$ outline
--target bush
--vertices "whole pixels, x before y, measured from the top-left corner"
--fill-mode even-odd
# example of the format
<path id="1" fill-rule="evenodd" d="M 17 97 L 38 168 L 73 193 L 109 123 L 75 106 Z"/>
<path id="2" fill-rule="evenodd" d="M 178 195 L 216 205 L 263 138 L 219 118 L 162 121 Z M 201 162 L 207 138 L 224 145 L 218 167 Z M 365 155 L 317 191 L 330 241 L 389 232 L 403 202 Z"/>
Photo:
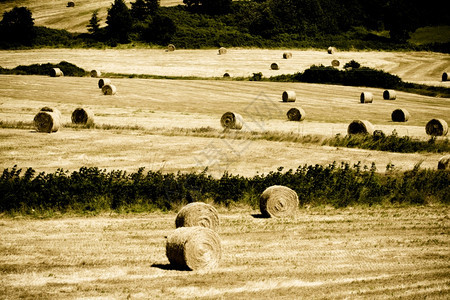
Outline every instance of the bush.
<path id="1" fill-rule="evenodd" d="M 60 63 L 56 64 L 46 63 L 48 64 L 34 64 L 26 66 L 21 65 L 16 67 L 12 69 L 0 69 L 0 74 L 10 74 L 31 75 L 49 75 L 53 68 L 59 68 L 63 72 L 65 76 L 69 76 L 80 77 L 85 76 L 89 73 L 83 69 L 78 67 L 75 65 L 65 61 L 61 61 Z"/>

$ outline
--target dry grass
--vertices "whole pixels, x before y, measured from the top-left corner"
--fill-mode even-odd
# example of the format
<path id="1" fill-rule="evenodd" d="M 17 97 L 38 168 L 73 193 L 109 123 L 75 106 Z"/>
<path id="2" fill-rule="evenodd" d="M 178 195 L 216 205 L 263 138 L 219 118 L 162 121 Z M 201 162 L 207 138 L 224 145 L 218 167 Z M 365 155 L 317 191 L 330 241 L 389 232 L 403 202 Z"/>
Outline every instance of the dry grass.
<path id="1" fill-rule="evenodd" d="M 165 254 L 165 237 L 174 230 L 175 213 L 120 216 L 107 216 L 40 220 L 26 219 L 0 219 L 1 255 L 0 294 L 7 299 L 30 298 L 89 299 L 158 299 L 206 298 L 243 299 L 303 298 L 328 299 L 361 298 L 365 299 L 396 298 L 420 298 L 447 299 L 450 293 L 449 218 L 449 207 L 405 208 L 362 208 L 338 210 L 324 208 L 304 209 L 293 219 L 267 219 L 255 217 L 256 211 L 237 209 L 230 211 L 220 209 L 222 224 L 219 232 L 222 242 L 222 258 L 218 267 L 209 271 L 179 271 L 172 269 Z"/>

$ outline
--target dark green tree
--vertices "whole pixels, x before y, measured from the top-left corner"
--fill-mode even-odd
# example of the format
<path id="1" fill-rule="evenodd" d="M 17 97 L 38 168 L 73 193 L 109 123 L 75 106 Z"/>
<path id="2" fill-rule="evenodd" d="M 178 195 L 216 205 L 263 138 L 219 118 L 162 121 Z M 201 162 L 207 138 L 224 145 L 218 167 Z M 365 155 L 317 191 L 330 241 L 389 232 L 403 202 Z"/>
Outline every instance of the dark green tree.
<path id="1" fill-rule="evenodd" d="M 2 41 L 9 43 L 16 43 L 24 45 L 31 45 L 35 37 L 34 22 L 31 11 L 25 7 L 14 7 L 11 11 L 7 11 L 3 13 L 3 18 L 0 22 L 0 36 Z"/>
<path id="2" fill-rule="evenodd" d="M 218 14 L 224 14 L 229 12 L 231 7 L 232 0 L 183 0 L 183 3 L 187 5 L 189 9 L 190 8 L 197 11 L 215 15 Z"/>
<path id="3" fill-rule="evenodd" d="M 100 26 L 99 22 L 102 20 L 99 18 L 98 17 L 98 10 L 94 11 L 88 25 L 87 26 L 88 29 L 87 29 L 89 33 L 95 36 L 96 35 L 99 33 Z"/>
<path id="4" fill-rule="evenodd" d="M 142 33 L 142 37 L 145 41 L 160 44 L 165 44 L 169 43 L 172 37 L 176 31 L 176 26 L 172 19 L 168 17 L 157 14 L 153 17 L 151 22 L 149 22 Z"/>
<path id="5" fill-rule="evenodd" d="M 115 0 L 114 2 L 108 10 L 107 18 L 106 22 L 108 26 L 107 27 L 107 33 L 108 37 L 115 41 L 122 43 L 126 43 L 129 42 L 129 36 L 132 26 L 132 18 L 129 9 L 123 0 Z"/>
<path id="6" fill-rule="evenodd" d="M 160 5 L 160 4 L 159 0 L 135 0 L 137 1 L 131 3 L 131 8 L 130 12 L 133 19 L 136 20 L 140 21 L 144 21 L 150 17 L 148 16 L 153 16 L 158 12 Z"/>

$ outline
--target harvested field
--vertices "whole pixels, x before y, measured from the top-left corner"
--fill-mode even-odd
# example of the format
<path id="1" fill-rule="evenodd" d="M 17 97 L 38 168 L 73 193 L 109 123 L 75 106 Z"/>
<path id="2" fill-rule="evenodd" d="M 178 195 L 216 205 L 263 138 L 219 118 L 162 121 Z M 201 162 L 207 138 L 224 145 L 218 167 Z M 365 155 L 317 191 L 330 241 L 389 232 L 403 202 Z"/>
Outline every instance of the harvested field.
<path id="1" fill-rule="evenodd" d="M 221 221 L 219 233 L 222 245 L 222 257 L 218 267 L 209 271 L 177 271 L 171 267 L 165 253 L 166 236 L 174 230 L 175 213 L 85 217 L 71 217 L 42 220 L 34 219 L 0 219 L 1 265 L 0 292 L 5 299 L 32 298 L 73 299 L 204 299 L 243 299 L 304 298 L 325 299 L 331 296 L 335 299 L 358 298 L 368 299 L 381 298 L 420 298 L 447 299 L 450 293 L 449 218 L 449 207 L 434 207 L 329 209 L 325 208 L 303 209 L 293 218 L 274 219 L 254 218 L 259 212 L 245 209 L 219 210 Z"/>

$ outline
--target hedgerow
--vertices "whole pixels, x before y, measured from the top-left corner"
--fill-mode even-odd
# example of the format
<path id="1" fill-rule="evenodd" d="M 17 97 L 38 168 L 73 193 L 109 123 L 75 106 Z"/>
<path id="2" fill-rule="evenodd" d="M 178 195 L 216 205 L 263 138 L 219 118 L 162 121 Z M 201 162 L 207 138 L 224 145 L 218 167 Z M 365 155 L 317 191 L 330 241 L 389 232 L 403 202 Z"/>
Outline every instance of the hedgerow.
<path id="1" fill-rule="evenodd" d="M 405 204 L 421 205 L 431 202 L 436 203 L 449 204 L 450 194 L 450 171 L 423 169 L 417 165 L 413 170 L 402 172 L 395 170 L 392 165 L 387 165 L 385 174 L 378 172 L 375 164 L 363 167 L 360 163 L 353 165 L 346 163 L 333 163 L 328 165 L 306 165 L 283 172 L 283 167 L 264 175 L 257 175 L 253 177 L 246 177 L 225 173 L 219 178 L 215 178 L 205 172 L 195 173 L 163 173 L 159 171 L 149 171 L 144 174 L 144 167 L 133 173 L 118 170 L 108 171 L 93 167 L 83 167 L 76 171 L 71 172 L 60 169 L 53 173 L 38 173 L 30 167 L 23 172 L 15 166 L 10 169 L 4 169 L 0 179 L 0 212 L 9 214 L 56 211 L 64 213 L 69 211 L 98 213 L 104 211 L 135 211 L 158 210 L 167 211 L 193 201 L 212 201 L 218 205 L 228 206 L 234 203 L 242 203 L 257 208 L 259 194 L 272 185 L 284 185 L 296 190 L 300 200 L 300 206 L 311 205 L 330 205 L 336 207 L 344 207 L 352 205 Z"/>

